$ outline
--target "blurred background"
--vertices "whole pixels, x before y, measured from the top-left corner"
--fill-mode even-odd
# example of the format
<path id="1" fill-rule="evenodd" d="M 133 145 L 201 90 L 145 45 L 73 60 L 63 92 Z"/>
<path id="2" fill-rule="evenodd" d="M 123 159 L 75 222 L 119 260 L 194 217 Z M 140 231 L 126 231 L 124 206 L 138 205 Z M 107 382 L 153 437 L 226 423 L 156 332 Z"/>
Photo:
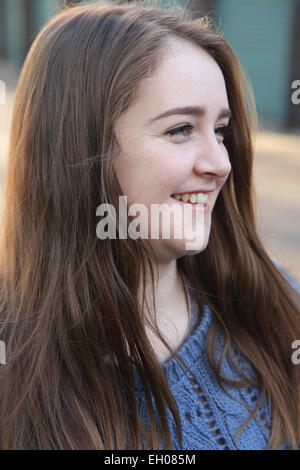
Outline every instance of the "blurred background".
<path id="1" fill-rule="evenodd" d="M 300 102 L 300 90 L 297 101 L 291 98 L 295 92 L 295 80 L 300 88 L 300 0 L 160 0 L 161 5 L 169 7 L 178 4 L 190 10 L 194 19 L 207 13 L 212 17 L 236 53 L 253 88 L 259 120 L 259 131 L 256 136 L 255 159 L 255 166 L 254 170 L 258 211 L 258 227 L 261 238 L 268 252 L 283 264 L 300 284 Z M 12 107 L 20 70 L 31 43 L 42 26 L 68 2 L 63 0 L 0 0 L 0 204 L 3 200 L 1 193 L 5 185 L 6 165 Z M 109 3 L 123 3 L 116 0 Z M 82 3 L 75 0 L 70 3 Z"/>

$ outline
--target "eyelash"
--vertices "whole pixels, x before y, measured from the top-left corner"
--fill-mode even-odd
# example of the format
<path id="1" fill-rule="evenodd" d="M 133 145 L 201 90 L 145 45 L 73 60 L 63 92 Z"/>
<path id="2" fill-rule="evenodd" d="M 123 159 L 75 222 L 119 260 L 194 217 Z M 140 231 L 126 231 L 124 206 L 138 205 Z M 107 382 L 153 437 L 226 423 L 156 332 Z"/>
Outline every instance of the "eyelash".
<path id="1" fill-rule="evenodd" d="M 182 131 L 186 130 L 184 129 L 189 129 L 192 131 L 194 127 L 195 126 L 189 125 L 184 125 L 170 130 L 165 133 L 167 135 L 173 136 L 182 134 Z M 232 130 L 231 125 L 232 124 L 230 124 L 226 126 L 222 126 L 216 129 L 217 132 L 218 130 L 221 134 L 224 140 L 230 135 Z"/>

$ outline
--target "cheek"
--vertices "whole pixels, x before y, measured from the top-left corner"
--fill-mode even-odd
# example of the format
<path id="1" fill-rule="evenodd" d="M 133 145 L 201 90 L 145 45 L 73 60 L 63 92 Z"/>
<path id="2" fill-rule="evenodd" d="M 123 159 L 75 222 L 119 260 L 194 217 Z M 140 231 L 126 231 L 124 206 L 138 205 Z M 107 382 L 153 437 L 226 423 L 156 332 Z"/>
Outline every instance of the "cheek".
<path id="1" fill-rule="evenodd" d="M 227 165 L 225 169 L 224 167 L 224 174 L 225 176 L 218 178 L 216 178 L 216 183 L 218 188 L 222 189 L 222 188 L 225 184 L 229 178 L 231 173 L 231 165 L 228 157 Z"/>
<path id="2" fill-rule="evenodd" d="M 172 193 L 187 179 L 189 174 L 188 156 L 183 157 L 182 153 L 178 149 L 163 145 L 155 140 L 149 142 L 134 140 L 134 146 L 132 141 L 125 141 L 122 148 L 126 148 L 126 152 L 122 152 L 114 161 L 114 168 L 124 195 L 128 196 L 128 202 L 140 202 L 146 204 L 153 202 L 156 203 L 166 202 Z"/>
<path id="3" fill-rule="evenodd" d="M 215 200 L 213 206 L 214 207 L 217 200 L 220 196 L 220 194 L 222 190 L 228 179 L 229 175 L 226 177 L 217 179 L 216 181 L 216 185 L 218 189 L 217 196 L 216 194 Z"/>
<path id="4" fill-rule="evenodd" d="M 173 193 L 179 187 L 188 179 L 191 171 L 191 165 L 187 156 L 183 155 L 183 153 L 178 156 L 175 152 L 168 151 L 166 154 L 162 154 L 160 159 L 159 172 L 158 177 L 162 184 L 165 188 L 169 195 Z"/>
<path id="5" fill-rule="evenodd" d="M 147 205 L 156 199 L 159 199 L 159 195 L 163 189 L 167 179 L 161 165 L 161 160 L 156 156 L 143 153 L 136 154 L 138 153 L 130 153 L 120 155 L 115 159 L 113 164 L 115 172 L 123 193 L 128 199 L 128 204 L 138 203 L 142 203 Z"/>

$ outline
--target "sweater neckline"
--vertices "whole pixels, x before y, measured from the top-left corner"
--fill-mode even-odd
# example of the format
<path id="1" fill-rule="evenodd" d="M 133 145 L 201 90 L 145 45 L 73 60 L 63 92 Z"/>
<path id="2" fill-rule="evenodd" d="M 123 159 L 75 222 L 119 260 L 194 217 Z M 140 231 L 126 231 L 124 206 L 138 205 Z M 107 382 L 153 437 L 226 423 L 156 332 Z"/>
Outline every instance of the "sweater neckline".
<path id="1" fill-rule="evenodd" d="M 207 304 L 203 303 L 203 309 L 201 321 L 195 329 L 181 345 L 177 350 L 176 353 L 181 358 L 191 367 L 196 362 L 200 359 L 205 350 L 206 340 L 207 335 L 212 318 L 212 313 Z M 164 372 L 170 387 L 177 384 L 186 373 L 183 370 L 181 365 L 171 356 L 160 365 Z M 137 393 L 141 393 L 144 389 L 137 370 L 134 366 L 135 384 L 135 389 Z M 195 300 L 198 294 L 193 292 L 193 289 L 188 279 L 184 276 L 191 302 Z"/>

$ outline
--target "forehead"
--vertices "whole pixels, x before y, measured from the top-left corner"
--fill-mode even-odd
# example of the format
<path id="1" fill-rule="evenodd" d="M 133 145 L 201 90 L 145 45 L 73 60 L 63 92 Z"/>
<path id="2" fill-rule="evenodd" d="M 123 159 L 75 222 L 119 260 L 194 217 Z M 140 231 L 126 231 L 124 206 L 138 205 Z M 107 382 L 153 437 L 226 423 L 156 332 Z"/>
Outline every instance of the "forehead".
<path id="1" fill-rule="evenodd" d="M 221 70 L 216 62 L 205 50 L 194 44 L 188 41 L 180 39 L 172 39 L 167 43 L 167 47 L 161 58 L 157 72 L 151 77 L 144 79 L 141 83 L 137 95 L 136 110 L 145 113 L 154 113 L 163 112 L 171 106 L 189 106 L 196 105 L 210 107 L 228 107 L 228 104 L 225 81 Z"/>

